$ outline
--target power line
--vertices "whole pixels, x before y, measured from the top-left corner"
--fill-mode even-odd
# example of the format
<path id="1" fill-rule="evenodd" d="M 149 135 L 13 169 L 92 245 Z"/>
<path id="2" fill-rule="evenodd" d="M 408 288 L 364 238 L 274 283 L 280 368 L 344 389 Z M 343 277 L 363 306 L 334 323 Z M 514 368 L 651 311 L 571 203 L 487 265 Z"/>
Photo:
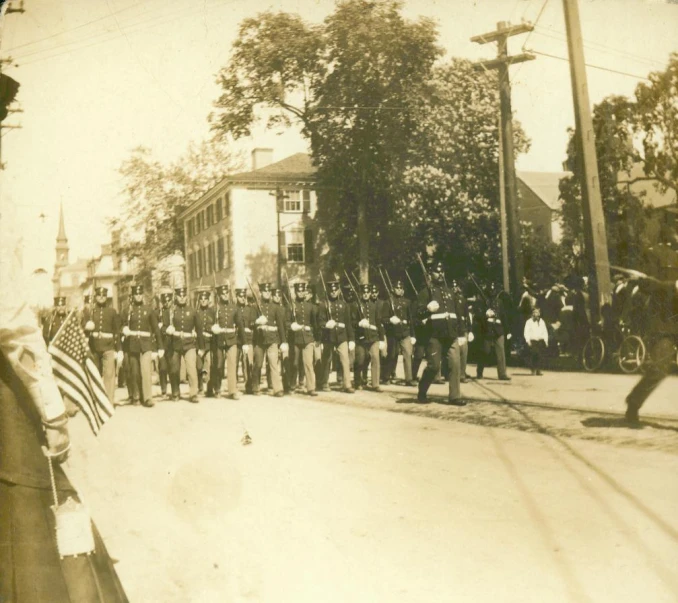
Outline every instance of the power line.
<path id="1" fill-rule="evenodd" d="M 617 74 L 631 77 L 643 80 L 650 81 L 648 77 L 612 69 L 605 67 L 597 65 L 586 63 L 586 67 L 588 67 Z M 568 62 L 570 61 L 567 57 L 563 57 L 546 53 L 532 49 L 527 49 L 527 51 L 539 55 Z"/>

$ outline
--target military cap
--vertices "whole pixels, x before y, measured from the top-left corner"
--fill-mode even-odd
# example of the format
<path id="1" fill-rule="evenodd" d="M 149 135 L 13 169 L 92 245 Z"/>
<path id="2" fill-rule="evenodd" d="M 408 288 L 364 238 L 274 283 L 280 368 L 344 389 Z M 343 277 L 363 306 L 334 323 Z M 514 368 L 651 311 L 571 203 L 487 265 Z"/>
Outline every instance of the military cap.
<path id="1" fill-rule="evenodd" d="M 271 292 L 272 290 L 272 284 L 270 283 L 259 283 L 258 286 L 260 292 Z"/>
<path id="2" fill-rule="evenodd" d="M 144 294 L 144 289 L 143 285 L 135 284 L 131 286 L 131 289 L 132 295 Z"/>
<path id="3" fill-rule="evenodd" d="M 100 286 L 95 288 L 95 294 L 98 296 L 107 296 L 108 294 L 108 290 L 105 286 Z"/>
<path id="4" fill-rule="evenodd" d="M 271 290 L 272 296 L 277 296 L 281 297 L 282 295 L 282 289 L 278 287 L 272 287 Z"/>
<path id="5" fill-rule="evenodd" d="M 176 296 L 186 296 L 187 292 L 187 288 L 185 287 L 175 287 L 174 291 Z"/>
<path id="6" fill-rule="evenodd" d="M 339 281 L 330 281 L 328 282 L 327 283 L 328 291 L 337 291 L 340 289 L 340 285 Z"/>
<path id="7" fill-rule="evenodd" d="M 307 283 L 302 281 L 295 283 L 294 286 L 295 292 L 305 292 L 307 289 Z"/>
<path id="8" fill-rule="evenodd" d="M 393 281 L 393 288 L 396 289 L 405 289 L 404 281 L 400 279 L 395 279 L 397 280 Z"/>
<path id="9" fill-rule="evenodd" d="M 216 290 L 218 294 L 224 294 L 229 292 L 230 288 L 229 284 L 221 284 L 216 287 Z"/>
<path id="10" fill-rule="evenodd" d="M 377 284 L 372 284 L 371 287 L 371 292 L 374 293 L 379 293 L 379 288 Z"/>
<path id="11" fill-rule="evenodd" d="M 201 300 L 209 300 L 210 298 L 210 291 L 208 290 L 202 290 L 198 292 L 198 299 Z"/>
<path id="12" fill-rule="evenodd" d="M 360 285 L 360 289 L 361 293 L 371 293 L 372 289 L 372 285 L 368 283 L 364 284 L 362 284 Z"/>
<path id="13" fill-rule="evenodd" d="M 434 261 L 431 265 L 431 272 L 437 272 L 444 273 L 445 269 L 442 261 Z"/>
<path id="14" fill-rule="evenodd" d="M 67 306 L 66 305 L 66 296 L 55 296 L 54 299 L 54 306 L 59 307 Z"/>
<path id="15" fill-rule="evenodd" d="M 160 299 L 163 303 L 166 302 L 170 301 L 172 299 L 172 295 L 171 291 L 160 292 Z"/>
<path id="16" fill-rule="evenodd" d="M 247 295 L 247 290 L 248 289 L 240 287 L 242 288 L 235 288 L 235 295 L 239 297 L 246 297 Z"/>

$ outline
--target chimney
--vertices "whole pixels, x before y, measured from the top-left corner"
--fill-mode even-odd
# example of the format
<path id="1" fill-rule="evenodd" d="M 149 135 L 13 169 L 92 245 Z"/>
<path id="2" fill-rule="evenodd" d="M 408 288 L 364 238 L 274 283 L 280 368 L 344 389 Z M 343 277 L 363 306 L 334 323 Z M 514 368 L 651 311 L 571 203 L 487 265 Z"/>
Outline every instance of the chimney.
<path id="1" fill-rule="evenodd" d="M 273 149 L 269 148 L 255 148 L 252 152 L 252 170 L 260 169 L 269 165 L 273 162 Z"/>

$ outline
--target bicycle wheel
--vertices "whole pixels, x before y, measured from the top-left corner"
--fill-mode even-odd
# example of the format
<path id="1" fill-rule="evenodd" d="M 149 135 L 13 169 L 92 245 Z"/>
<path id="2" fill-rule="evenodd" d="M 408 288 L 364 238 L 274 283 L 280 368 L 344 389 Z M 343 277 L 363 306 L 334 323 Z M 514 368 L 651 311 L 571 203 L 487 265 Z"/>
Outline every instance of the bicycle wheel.
<path id="1" fill-rule="evenodd" d="M 635 335 L 630 335 L 625 338 L 620 347 L 618 363 L 621 370 L 628 374 L 634 373 L 638 371 L 645 361 L 647 353 L 646 347 L 642 339 Z"/>
<path id="2" fill-rule="evenodd" d="M 589 372 L 593 372 L 599 369 L 603 362 L 605 355 L 605 345 L 602 338 L 597 336 L 591 336 L 587 341 L 582 351 L 582 361 L 584 369 Z"/>

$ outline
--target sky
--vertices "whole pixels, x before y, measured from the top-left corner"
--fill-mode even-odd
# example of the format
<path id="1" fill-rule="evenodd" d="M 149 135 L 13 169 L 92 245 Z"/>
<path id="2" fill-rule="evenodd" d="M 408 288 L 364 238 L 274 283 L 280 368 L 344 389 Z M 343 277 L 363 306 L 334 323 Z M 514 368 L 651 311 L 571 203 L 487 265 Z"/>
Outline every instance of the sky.
<path id="1" fill-rule="evenodd" d="M 13 60 L 2 69 L 21 83 L 17 104 L 23 113 L 13 113 L 2 125 L 21 125 L 21 129 L 3 129 L 2 160 L 7 166 L 0 174 L 0 217 L 12 214 L 14 227 L 25 237 L 24 264 L 28 271 L 41 267 L 52 273 L 60 203 L 63 204 L 71 260 L 94 257 L 110 239 L 104 221 L 119 210 L 124 184 L 117 170 L 136 146 L 148 146 L 158 160 L 170 162 L 182 155 L 191 141 L 198 142 L 211 136 L 207 118 L 219 93 L 214 74 L 227 63 L 240 21 L 267 10 L 297 13 L 310 22 L 320 23 L 334 8 L 333 0 L 131 0 L 24 0 L 25 13 L 6 14 L 0 33 L 1 58 Z M 538 59 L 511 67 L 513 111 L 533 143 L 529 152 L 518 159 L 518 170 L 560 171 L 565 157 L 567 130 L 574 122 L 562 0 L 403 0 L 403 14 L 408 18 L 429 17 L 436 21 L 445 55 L 480 60 L 494 58 L 496 44 L 473 44 L 469 38 L 495 29 L 499 21 L 519 22 L 526 20 L 536 24 L 534 32 L 509 39 L 510 54 L 533 50 Z M 649 72 L 665 69 L 670 53 L 678 50 L 678 3 L 674 0 L 579 0 L 590 98 L 593 104 L 612 94 L 630 95 Z M 255 147 L 273 147 L 275 161 L 309 149 L 297 131 L 277 134 L 260 130 L 238 147 L 248 154 Z"/>

